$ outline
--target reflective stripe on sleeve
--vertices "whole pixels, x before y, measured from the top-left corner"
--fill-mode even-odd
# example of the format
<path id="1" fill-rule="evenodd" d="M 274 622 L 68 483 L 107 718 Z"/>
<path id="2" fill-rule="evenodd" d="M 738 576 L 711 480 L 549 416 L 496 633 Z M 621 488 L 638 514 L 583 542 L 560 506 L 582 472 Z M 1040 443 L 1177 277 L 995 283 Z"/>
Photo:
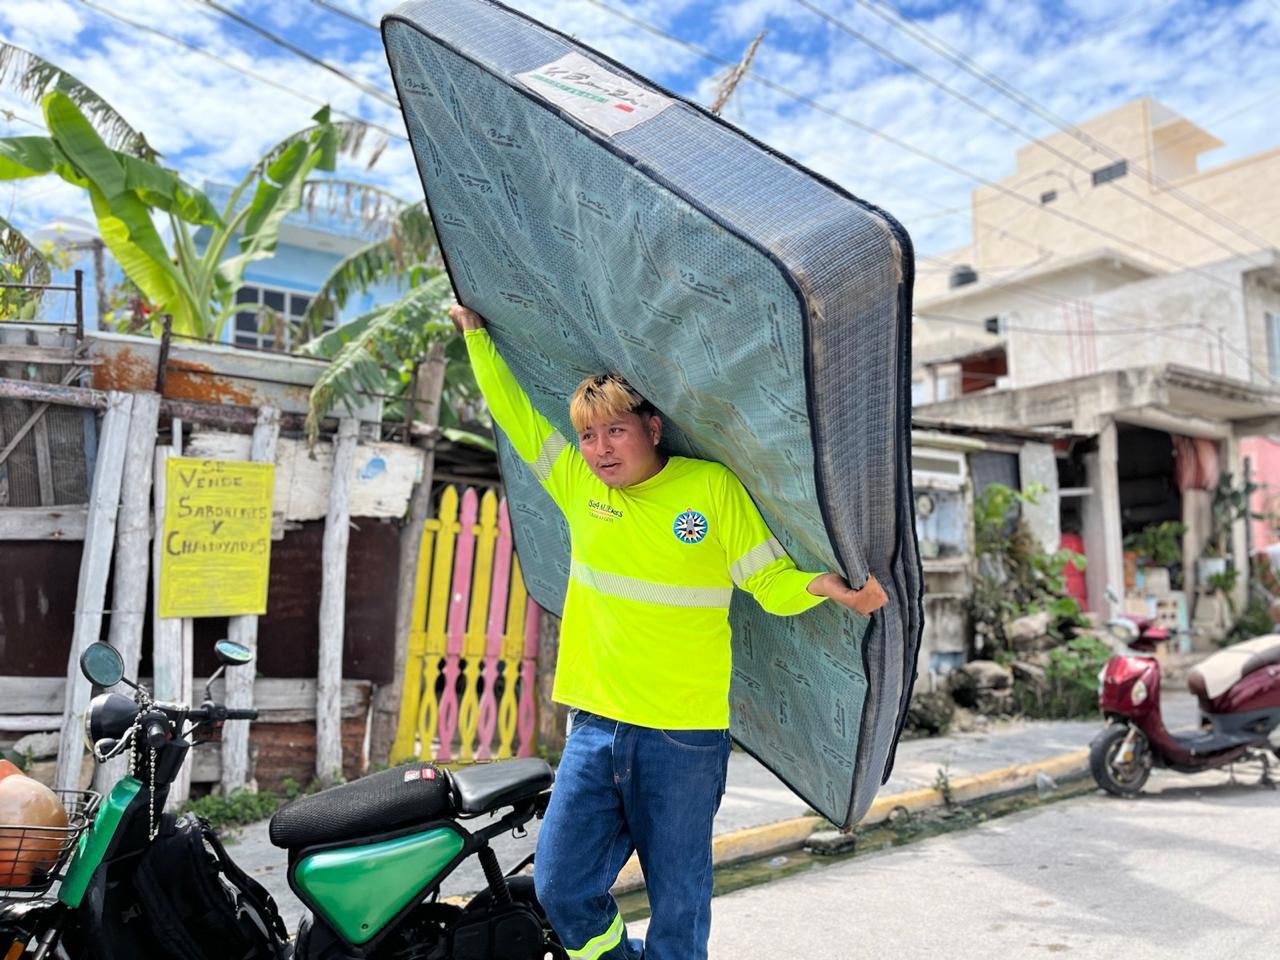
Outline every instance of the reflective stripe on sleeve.
<path id="1" fill-rule="evenodd" d="M 545 483 L 549 479 L 553 465 L 567 445 L 565 438 L 557 431 L 553 431 L 544 441 L 537 457 L 530 465 L 533 472 L 541 482 Z"/>
<path id="2" fill-rule="evenodd" d="M 742 588 L 745 581 L 771 563 L 788 555 L 776 538 L 770 537 L 768 540 L 753 548 L 732 564 L 730 570 L 731 576 L 735 584 Z"/>
<path id="3" fill-rule="evenodd" d="M 697 587 L 650 582 L 627 576 L 597 571 L 574 559 L 571 563 L 571 578 L 588 587 L 606 595 L 642 602 L 677 607 L 718 608 L 728 608 L 732 597 L 732 588 Z"/>

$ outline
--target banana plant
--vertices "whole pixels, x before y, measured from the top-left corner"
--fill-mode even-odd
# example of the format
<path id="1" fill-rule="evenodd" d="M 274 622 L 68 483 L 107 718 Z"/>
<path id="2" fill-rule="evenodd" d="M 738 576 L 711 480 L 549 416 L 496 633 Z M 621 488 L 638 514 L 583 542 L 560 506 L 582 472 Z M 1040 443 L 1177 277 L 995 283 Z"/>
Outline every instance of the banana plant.
<path id="1" fill-rule="evenodd" d="M 152 303 L 173 314 L 175 329 L 194 333 L 200 330 L 201 311 L 188 278 L 171 259 L 151 216 L 153 209 L 167 213 L 173 221 L 204 225 L 220 225 L 219 217 L 205 195 L 185 182 L 175 173 L 152 162 L 110 148 L 73 101 L 63 90 L 54 89 L 42 97 L 42 108 L 49 137 L 15 137 L 0 139 L 0 182 L 53 174 L 87 191 L 102 239 L 125 271 Z"/>
<path id="2" fill-rule="evenodd" d="M 327 106 L 312 116 L 313 124 L 276 144 L 240 181 L 219 213 L 206 195 L 154 160 L 155 154 L 143 138 L 102 100 L 73 78 L 22 50 L 0 45 L 0 79 L 24 64 L 24 92 L 38 92 L 49 136 L 0 138 L 0 181 L 54 175 L 87 191 L 103 240 L 123 270 L 154 308 L 156 333 L 163 314 L 170 314 L 175 334 L 219 340 L 236 307 L 234 296 L 250 263 L 274 256 L 283 219 L 301 206 L 308 181 L 316 172 L 335 170 L 337 155 L 361 151 L 368 129 L 361 123 L 331 120 Z M 152 215 L 168 218 L 173 249 L 168 250 Z M 382 150 L 376 146 L 371 152 L 375 161 Z"/>

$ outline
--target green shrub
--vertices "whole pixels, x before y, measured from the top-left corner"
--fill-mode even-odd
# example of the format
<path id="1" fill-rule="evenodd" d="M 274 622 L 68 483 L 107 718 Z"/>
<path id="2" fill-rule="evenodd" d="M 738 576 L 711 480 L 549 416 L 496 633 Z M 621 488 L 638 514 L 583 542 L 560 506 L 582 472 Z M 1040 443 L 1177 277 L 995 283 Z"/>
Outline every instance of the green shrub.
<path id="1" fill-rule="evenodd" d="M 1043 685 L 1015 678 L 1014 691 L 1019 710 L 1024 716 L 1039 719 L 1087 719 L 1096 716 L 1100 672 L 1112 653 L 1111 646 L 1099 638 L 1089 635 L 1080 635 L 1049 651 Z"/>

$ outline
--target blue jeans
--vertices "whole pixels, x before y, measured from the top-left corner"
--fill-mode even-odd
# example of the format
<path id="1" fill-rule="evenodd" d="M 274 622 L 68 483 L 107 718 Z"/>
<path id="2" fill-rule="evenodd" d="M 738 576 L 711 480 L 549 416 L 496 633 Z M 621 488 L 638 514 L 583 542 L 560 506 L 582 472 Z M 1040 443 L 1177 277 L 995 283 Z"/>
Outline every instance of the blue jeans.
<path id="1" fill-rule="evenodd" d="M 629 725 L 582 711 L 573 711 L 567 744 L 557 771 L 550 805 L 540 831 L 535 862 L 535 883 L 540 903 L 571 958 L 599 960 L 705 960 L 710 929 L 712 823 L 725 789 L 730 743 L 728 730 L 661 730 Z M 617 906 L 609 890 L 631 853 L 636 850 L 644 873 L 651 912 L 646 942 L 628 938 Z"/>

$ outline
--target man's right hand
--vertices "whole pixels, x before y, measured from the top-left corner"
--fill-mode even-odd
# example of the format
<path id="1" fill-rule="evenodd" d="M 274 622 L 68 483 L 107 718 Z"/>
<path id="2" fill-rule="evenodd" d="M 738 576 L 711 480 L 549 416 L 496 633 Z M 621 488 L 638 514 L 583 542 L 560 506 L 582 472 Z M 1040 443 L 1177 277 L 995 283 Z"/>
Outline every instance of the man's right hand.
<path id="1" fill-rule="evenodd" d="M 456 303 L 449 308 L 449 316 L 459 333 L 464 333 L 469 330 L 477 330 L 484 329 L 486 325 L 484 319 L 477 313 Z"/>

